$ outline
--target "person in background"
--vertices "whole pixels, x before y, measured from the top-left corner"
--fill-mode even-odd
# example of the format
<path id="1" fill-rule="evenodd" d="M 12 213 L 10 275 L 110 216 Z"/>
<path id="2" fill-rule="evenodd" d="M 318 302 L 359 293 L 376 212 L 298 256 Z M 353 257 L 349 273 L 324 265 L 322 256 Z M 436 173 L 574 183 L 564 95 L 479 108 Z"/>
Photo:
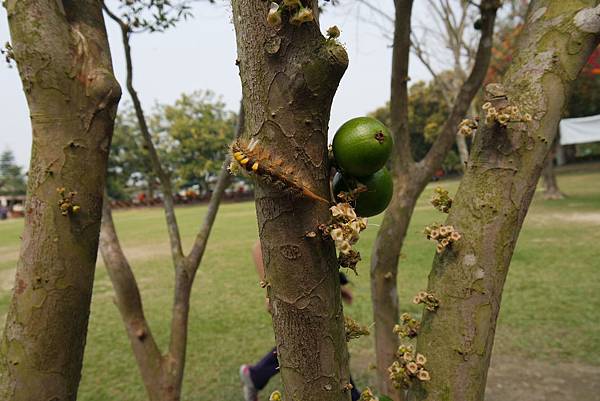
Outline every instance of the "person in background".
<path id="1" fill-rule="evenodd" d="M 276 375 L 279 371 L 279 366 L 276 348 L 272 348 L 260 361 L 253 365 L 244 364 L 240 366 L 240 378 L 242 382 L 244 398 L 245 401 L 258 401 L 258 392 L 264 388 L 272 377 Z M 257 241 L 252 249 L 252 253 L 256 270 L 260 280 L 265 280 L 264 266 L 261 249 L 259 240 Z M 343 300 L 346 304 L 351 304 L 353 300 L 353 296 L 351 290 L 346 287 L 349 282 L 344 273 L 340 272 L 341 296 Z M 351 396 L 353 401 L 359 400 L 360 394 L 351 378 L 349 379 L 352 385 Z M 270 314 L 270 303 L 267 297 L 266 302 L 267 309 Z"/>

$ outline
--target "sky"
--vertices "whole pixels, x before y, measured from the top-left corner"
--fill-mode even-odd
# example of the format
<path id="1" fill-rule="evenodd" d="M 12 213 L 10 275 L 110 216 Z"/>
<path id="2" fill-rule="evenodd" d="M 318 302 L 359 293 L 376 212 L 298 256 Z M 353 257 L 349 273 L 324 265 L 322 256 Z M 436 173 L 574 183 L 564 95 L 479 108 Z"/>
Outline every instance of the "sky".
<path id="1" fill-rule="evenodd" d="M 238 70 L 234 63 L 236 56 L 235 34 L 231 18 L 231 8 L 228 1 L 218 0 L 214 6 L 201 1 L 194 6 L 193 18 L 164 33 L 134 35 L 132 41 L 134 72 L 134 84 L 145 108 L 150 109 L 157 103 L 172 103 L 184 92 L 188 93 L 197 90 L 210 90 L 220 96 L 230 110 L 237 111 L 241 95 L 241 91 Z M 338 7 L 329 7 L 321 16 L 322 31 L 335 24 L 343 31 L 339 41 L 346 46 L 350 61 L 348 69 L 343 77 L 333 103 L 330 125 L 330 137 L 341 124 L 351 118 L 369 113 L 386 102 L 390 95 L 391 41 L 385 38 L 377 24 L 391 27 L 387 21 L 355 0 L 351 0 Z M 29 163 L 31 147 L 31 130 L 27 106 L 16 67 L 10 68 L 0 59 L 0 152 L 9 149 L 14 152 L 17 163 L 26 168 Z M 125 66 L 119 31 L 111 19 L 106 20 L 115 73 L 124 88 Z M 431 79 L 425 68 L 413 57 L 411 61 L 410 77 L 412 82 Z M 0 6 L 0 41 L 1 45 L 10 40 L 5 9 Z M 393 3 L 389 0 L 370 0 L 388 14 L 393 15 Z M 413 13 L 416 19 L 426 20 L 427 11 L 419 1 Z M 124 89 L 123 103 L 129 98 Z"/>

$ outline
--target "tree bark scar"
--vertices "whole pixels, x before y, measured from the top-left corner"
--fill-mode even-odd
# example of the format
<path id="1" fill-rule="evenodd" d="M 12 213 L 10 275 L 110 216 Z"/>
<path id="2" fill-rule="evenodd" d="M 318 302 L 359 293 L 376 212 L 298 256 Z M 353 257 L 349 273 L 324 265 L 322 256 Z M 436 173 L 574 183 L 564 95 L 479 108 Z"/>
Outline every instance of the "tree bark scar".
<path id="1" fill-rule="evenodd" d="M 301 257 L 302 253 L 301 255 L 300 247 L 296 245 L 292 244 L 283 244 L 285 245 L 280 245 L 279 248 L 281 255 L 285 258 L 289 260 L 295 260 Z"/>

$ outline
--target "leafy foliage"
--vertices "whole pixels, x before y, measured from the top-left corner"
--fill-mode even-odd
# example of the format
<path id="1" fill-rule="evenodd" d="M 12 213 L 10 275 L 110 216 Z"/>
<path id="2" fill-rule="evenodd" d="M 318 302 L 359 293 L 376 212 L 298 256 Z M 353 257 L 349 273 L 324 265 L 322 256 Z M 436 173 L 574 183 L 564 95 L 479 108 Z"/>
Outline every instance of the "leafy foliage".
<path id="1" fill-rule="evenodd" d="M 125 104 L 120 109 L 115 121 L 115 126 L 109 159 L 107 185 L 109 196 L 114 199 L 127 199 L 129 195 L 129 188 L 141 187 L 147 189 L 155 185 L 155 180 L 147 149 L 140 131 L 137 119 L 131 104 Z"/>
<path id="2" fill-rule="evenodd" d="M 160 105 L 153 115 L 150 123 L 151 129 L 154 133 L 164 140 L 165 151 L 172 167 L 172 172 L 176 175 L 179 186 L 186 187 L 197 185 L 206 190 L 207 180 L 210 176 L 217 175 L 228 151 L 228 145 L 233 141 L 237 117 L 235 113 L 225 110 L 225 104 L 210 91 L 197 91 L 190 94 L 184 94 L 172 105 Z"/>
<path id="3" fill-rule="evenodd" d="M 134 33 L 147 32 L 163 32 L 170 28 L 174 27 L 179 21 L 186 20 L 192 16 L 191 9 L 191 4 L 192 0 L 181 0 L 177 1 L 163 0 L 119 0 L 114 2 L 118 10 L 119 17 L 129 28 L 130 32 Z M 108 8 L 107 1 L 104 6 Z"/>
<path id="4" fill-rule="evenodd" d="M 26 185 L 25 176 L 22 171 L 22 168 L 16 164 L 13 152 L 10 150 L 5 150 L 0 156 L 0 195 L 24 195 L 26 192 Z"/>
<path id="5" fill-rule="evenodd" d="M 156 148 L 165 170 L 171 174 L 178 189 L 197 185 L 203 189 L 207 189 L 209 179 L 218 174 L 227 153 L 229 143 L 233 140 L 237 115 L 225 109 L 225 104 L 211 92 L 196 91 L 190 94 L 183 94 L 173 105 L 158 105 L 149 117 L 149 128 Z M 119 111 L 115 124 L 115 130 L 109 159 L 108 178 L 109 195 L 116 200 L 128 198 L 132 189 L 145 189 L 149 192 L 158 187 L 148 155 L 148 151 L 139 128 L 135 113 L 131 105 L 127 105 Z"/>

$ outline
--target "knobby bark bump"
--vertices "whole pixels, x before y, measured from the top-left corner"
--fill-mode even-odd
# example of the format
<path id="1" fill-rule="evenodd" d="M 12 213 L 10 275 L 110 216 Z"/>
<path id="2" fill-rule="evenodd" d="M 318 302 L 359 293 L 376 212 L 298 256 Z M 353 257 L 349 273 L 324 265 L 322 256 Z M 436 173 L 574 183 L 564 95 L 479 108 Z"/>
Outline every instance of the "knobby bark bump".
<path id="1" fill-rule="evenodd" d="M 30 111 L 33 139 L 25 214 L 25 225 L 13 292 L 1 345 L 0 398 L 4 400 L 75 400 L 81 372 L 96 259 L 107 162 L 117 104 L 122 92 L 113 75 L 111 60 L 100 3 L 90 0 L 71 2 L 62 1 L 42 2 L 26 0 L 8 0 L 6 5 L 13 49 Z"/>
<path id="2" fill-rule="evenodd" d="M 390 395 L 395 401 L 403 399 L 403 394 L 392 387 L 387 368 L 394 362 L 394 353 L 398 346 L 398 338 L 393 332 L 394 325 L 398 323 L 399 315 L 397 284 L 398 264 L 404 239 L 418 198 L 454 143 L 458 125 L 468 110 L 472 101 L 483 82 L 490 61 L 495 17 L 499 4 L 497 0 L 483 0 L 480 5 L 481 13 L 481 34 L 472 70 L 458 92 L 449 116 L 428 153 L 421 161 L 414 161 L 411 154 L 411 147 L 408 126 L 408 94 L 407 90 L 412 0 L 397 0 L 396 5 L 396 13 L 393 52 L 390 109 L 391 109 L 391 129 L 395 139 L 395 150 L 393 156 L 394 196 L 386 211 L 374 244 L 371 261 L 371 293 L 375 326 L 375 345 L 378 386 L 381 393 Z"/>
<path id="3" fill-rule="evenodd" d="M 434 293 L 440 303 L 436 312 L 425 311 L 418 340 L 417 350 L 428 358 L 432 381 L 413 387 L 409 399 L 435 401 L 444 400 L 483 401 L 486 381 L 503 287 L 519 233 L 536 187 L 543 165 L 557 132 L 557 127 L 573 81 L 600 40 L 600 1 L 561 2 L 546 0 L 536 0 L 531 3 L 525 28 L 519 40 L 516 53 L 502 86 L 494 83 L 486 88 L 487 99 L 495 109 L 512 105 L 534 117 L 531 122 L 484 123 L 486 115 L 482 114 L 480 128 L 475 138 L 467 170 L 453 202 L 447 222 L 462 234 L 461 240 L 435 257 L 429 279 L 428 293 Z"/>
<path id="4" fill-rule="evenodd" d="M 272 316 L 285 395 L 288 400 L 350 400 L 348 360 L 336 256 L 333 242 L 318 235 L 312 238 L 305 235 L 331 219 L 328 204 L 305 197 L 293 195 L 262 182 L 257 183 L 255 199 L 260 237 L 265 266 L 268 292 L 272 307 Z M 296 25 L 290 24 L 285 11 L 281 25 L 275 27 L 267 23 L 270 3 L 260 0 L 234 0 L 233 11 L 246 120 L 245 137 L 255 139 L 272 160 L 278 160 L 311 191 L 324 198 L 329 198 L 329 167 L 327 155 L 327 134 L 331 103 L 339 82 L 347 66 L 347 52 L 333 39 L 325 39 L 319 30 L 316 0 L 306 4 L 315 14 L 315 20 Z"/>

